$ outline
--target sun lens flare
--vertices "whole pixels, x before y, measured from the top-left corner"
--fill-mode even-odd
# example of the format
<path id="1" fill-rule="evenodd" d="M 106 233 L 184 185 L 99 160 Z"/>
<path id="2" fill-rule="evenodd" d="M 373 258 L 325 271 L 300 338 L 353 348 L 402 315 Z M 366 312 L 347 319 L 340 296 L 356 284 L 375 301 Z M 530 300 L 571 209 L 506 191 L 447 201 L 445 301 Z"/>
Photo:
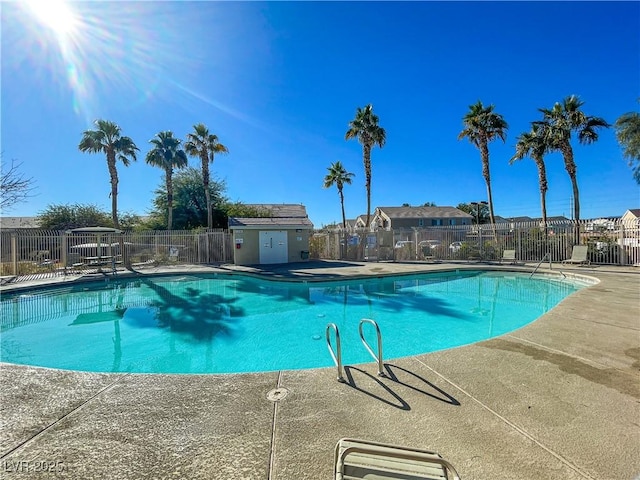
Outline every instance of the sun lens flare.
<path id="1" fill-rule="evenodd" d="M 65 36 L 71 34 L 76 28 L 78 21 L 73 11 L 66 2 L 59 0 L 28 0 L 26 4 L 37 20 L 45 26 L 53 30 L 56 35 L 61 36 Z"/>
<path id="2" fill-rule="evenodd" d="M 56 98 L 64 97 L 69 99 L 71 109 L 89 125 L 112 109 L 120 108 L 130 111 L 151 99 L 176 102 L 191 97 L 182 89 L 176 89 L 175 84 L 187 85 L 198 81 L 202 46 L 196 33 L 185 40 L 183 33 L 192 28 L 194 14 L 184 10 L 180 2 L 133 2 L 46 0 L 22 0 L 3 4 L 2 16 L 3 50 L 11 52 L 10 59 L 5 61 L 7 68 L 24 68 L 29 65 L 34 83 L 56 88 Z"/>

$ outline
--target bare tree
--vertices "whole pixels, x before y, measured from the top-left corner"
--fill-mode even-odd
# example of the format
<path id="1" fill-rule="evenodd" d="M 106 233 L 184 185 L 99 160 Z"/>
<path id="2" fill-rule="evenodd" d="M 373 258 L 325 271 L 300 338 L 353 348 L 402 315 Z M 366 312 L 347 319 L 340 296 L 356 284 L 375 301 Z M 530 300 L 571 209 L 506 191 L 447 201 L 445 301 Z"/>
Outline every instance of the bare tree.
<path id="1" fill-rule="evenodd" d="M 35 189 L 33 178 L 27 177 L 20 171 L 21 163 L 16 163 L 15 159 L 11 161 L 8 169 L 3 161 L 1 165 L 0 188 L 0 209 L 8 209 L 17 203 L 23 202 L 27 198 L 31 196 L 31 192 Z"/>

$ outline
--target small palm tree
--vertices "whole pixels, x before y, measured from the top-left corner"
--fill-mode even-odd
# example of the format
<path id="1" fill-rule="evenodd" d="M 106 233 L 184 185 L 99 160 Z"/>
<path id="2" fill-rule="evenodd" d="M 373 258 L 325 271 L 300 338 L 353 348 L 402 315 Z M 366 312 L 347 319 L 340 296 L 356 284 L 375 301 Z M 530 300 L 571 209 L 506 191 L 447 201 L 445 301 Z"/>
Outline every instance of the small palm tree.
<path id="1" fill-rule="evenodd" d="M 540 127 L 534 123 L 530 132 L 522 133 L 517 139 L 515 155 L 510 160 L 510 164 L 529 156 L 530 156 L 537 166 L 539 179 L 539 185 L 541 201 L 542 219 L 542 225 L 546 234 L 547 228 L 546 195 L 548 187 L 544 157 L 549 151 L 549 147 L 546 143 Z"/>
<path id="2" fill-rule="evenodd" d="M 377 144 L 381 149 L 386 141 L 386 133 L 384 129 L 379 126 L 379 118 L 373 112 L 373 106 L 370 104 L 362 108 L 358 107 L 355 118 L 349 123 L 349 128 L 344 136 L 346 140 L 357 138 L 363 149 L 363 159 L 365 174 L 365 183 L 367 194 L 367 205 L 366 228 L 369 228 L 371 213 L 371 150 Z"/>
<path id="3" fill-rule="evenodd" d="M 346 230 L 346 221 L 344 205 L 344 201 L 343 186 L 346 184 L 351 184 L 354 174 L 346 171 L 340 161 L 336 161 L 327 168 L 328 173 L 324 178 L 324 188 L 329 188 L 335 184 L 338 190 L 341 204 L 342 219 L 343 229 Z"/>
<path id="4" fill-rule="evenodd" d="M 146 163 L 164 169 L 165 173 L 168 212 L 167 219 L 167 226 L 168 230 L 172 230 L 173 212 L 173 192 L 172 179 L 174 168 L 180 169 L 186 167 L 188 163 L 186 154 L 182 148 L 180 148 L 181 140 L 174 137 L 172 131 L 163 131 L 156 134 L 156 137 L 149 141 L 154 147 L 146 154 Z"/>
<path id="5" fill-rule="evenodd" d="M 571 144 L 571 133 L 576 131 L 580 144 L 590 144 L 598 140 L 597 129 L 610 126 L 603 118 L 586 115 L 580 108 L 584 103 L 577 96 L 573 95 L 565 98 L 562 103 L 556 103 L 552 109 L 539 109 L 543 115 L 543 120 L 535 123 L 541 127 L 546 142 L 549 146 L 551 151 L 558 151 L 562 153 L 566 170 L 572 182 L 574 205 L 574 217 L 577 226 L 580 218 L 580 207 L 579 192 L 577 180 L 577 169 Z M 579 232 L 577 228 L 575 242 L 579 242 Z"/>
<path id="6" fill-rule="evenodd" d="M 466 137 L 467 139 L 480 150 L 483 170 L 483 176 L 486 182 L 489 208 L 490 220 L 495 229 L 495 222 L 494 209 L 492 197 L 488 143 L 498 138 L 505 142 L 508 125 L 501 115 L 494 112 L 494 105 L 484 106 L 480 100 L 476 104 L 469 106 L 469 111 L 463 118 L 464 128 L 458 136 L 458 141 Z"/>
<path id="7" fill-rule="evenodd" d="M 185 150 L 189 156 L 200 158 L 202 166 L 202 171 L 207 209 L 207 228 L 212 229 L 212 210 L 209 186 L 210 180 L 209 168 L 208 164 L 213 162 L 216 153 L 228 153 L 227 147 L 220 143 L 217 136 L 210 133 L 208 129 L 204 124 L 200 123 L 193 126 L 194 132 L 187 134 L 187 140 L 184 145 Z"/>
<path id="8" fill-rule="evenodd" d="M 110 176 L 112 208 L 112 220 L 115 228 L 119 228 L 118 214 L 117 210 L 118 178 L 116 164 L 116 160 L 120 160 L 125 166 L 129 166 L 131 160 L 136 161 L 136 152 L 139 150 L 131 138 L 121 135 L 121 130 L 119 126 L 113 122 L 99 119 L 95 121 L 96 130 L 88 130 L 84 132 L 78 147 L 80 151 L 87 153 L 104 153 L 106 156 L 108 169 Z"/>
<path id="9" fill-rule="evenodd" d="M 623 148 L 623 154 L 629 161 L 629 166 L 632 167 L 633 176 L 637 183 L 640 184 L 640 113 L 636 112 L 628 112 L 619 117 L 615 123 L 616 135 L 618 142 Z"/>

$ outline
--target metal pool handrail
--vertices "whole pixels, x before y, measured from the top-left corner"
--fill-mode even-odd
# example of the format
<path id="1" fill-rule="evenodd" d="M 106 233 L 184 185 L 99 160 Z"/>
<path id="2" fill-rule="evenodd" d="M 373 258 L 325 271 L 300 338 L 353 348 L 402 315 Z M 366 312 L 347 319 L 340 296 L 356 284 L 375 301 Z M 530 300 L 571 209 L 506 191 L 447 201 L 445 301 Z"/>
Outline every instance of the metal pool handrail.
<path id="1" fill-rule="evenodd" d="M 530 275 L 529 279 L 530 278 L 534 275 L 542 263 L 544 262 L 545 258 L 549 257 L 549 268 L 551 271 L 552 267 L 552 263 L 550 253 L 546 253 L 543 257 L 538 263 Z M 564 277 L 562 278 L 566 278 L 566 276 L 562 271 L 558 272 Z"/>
<path id="2" fill-rule="evenodd" d="M 540 266 L 548 256 L 549 258 L 550 268 L 551 270 L 551 264 L 550 253 L 546 253 L 538 263 L 535 267 L 533 271 L 531 273 L 529 278 L 531 278 L 536 272 Z"/>
<path id="3" fill-rule="evenodd" d="M 329 323 L 326 328 L 326 339 L 329 352 L 334 362 L 337 367 L 338 373 L 337 379 L 339 382 L 346 383 L 343 375 L 343 367 L 341 357 L 341 348 L 339 330 L 336 324 L 332 323 Z M 336 343 L 336 347 L 337 353 L 334 353 L 331 342 L 331 338 L 330 333 L 332 329 L 335 331 Z"/>
<path id="4" fill-rule="evenodd" d="M 360 321 L 359 326 L 359 332 L 361 340 L 363 344 L 373 358 L 377 361 L 378 365 L 378 376 L 384 376 L 383 365 L 382 344 L 382 340 L 381 333 L 379 327 L 375 321 L 371 319 L 365 318 Z M 366 323 L 372 324 L 375 327 L 377 336 L 378 346 L 378 355 L 375 354 L 370 346 L 364 337 L 363 326 Z"/>

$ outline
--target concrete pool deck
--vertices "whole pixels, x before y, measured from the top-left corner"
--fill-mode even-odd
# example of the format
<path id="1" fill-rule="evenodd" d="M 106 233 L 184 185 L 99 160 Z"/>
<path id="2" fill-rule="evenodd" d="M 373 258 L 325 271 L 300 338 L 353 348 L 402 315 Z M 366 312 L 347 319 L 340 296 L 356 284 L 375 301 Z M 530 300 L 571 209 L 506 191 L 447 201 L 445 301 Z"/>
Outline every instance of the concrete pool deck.
<path id="1" fill-rule="evenodd" d="M 570 267 L 554 265 L 552 270 L 598 278 L 601 282 L 579 291 L 533 323 L 500 337 L 464 347 L 385 362 L 392 377 L 377 377 L 374 363 L 349 367 L 350 384 L 336 382 L 336 368 L 229 375 L 175 375 L 99 374 L 0 364 L 0 479 L 66 478 L 73 479 L 259 479 L 280 480 L 333 478 L 333 448 L 341 437 L 353 437 L 435 450 L 455 465 L 463 480 L 518 479 L 586 479 L 611 480 L 636 479 L 640 474 L 640 269 L 632 267 Z M 268 269 L 233 267 L 175 267 L 171 272 L 237 271 L 276 278 L 323 279 L 433 271 L 445 269 L 500 269 L 530 272 L 534 266 L 508 266 L 473 264 L 355 263 L 323 262 Z M 275 389 L 284 394 L 272 401 L 266 396 Z M 152 269 L 144 273 L 160 273 L 167 270 Z"/>

